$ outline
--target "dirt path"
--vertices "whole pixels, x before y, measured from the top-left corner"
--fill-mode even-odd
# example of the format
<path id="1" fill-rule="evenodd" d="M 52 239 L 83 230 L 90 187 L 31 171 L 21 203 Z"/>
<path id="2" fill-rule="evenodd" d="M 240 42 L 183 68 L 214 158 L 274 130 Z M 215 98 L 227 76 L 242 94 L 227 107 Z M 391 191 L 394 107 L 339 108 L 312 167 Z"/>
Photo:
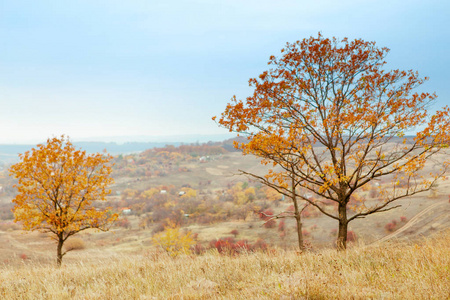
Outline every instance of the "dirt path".
<path id="1" fill-rule="evenodd" d="M 443 201 L 439 202 L 432 205 L 420 212 L 412 218 L 403 226 L 399 229 L 392 233 L 372 243 L 372 245 L 375 245 L 389 240 L 396 237 L 400 234 L 412 227 L 413 225 L 417 224 L 424 215 L 438 207 L 448 204 L 448 203 L 447 199 Z"/>

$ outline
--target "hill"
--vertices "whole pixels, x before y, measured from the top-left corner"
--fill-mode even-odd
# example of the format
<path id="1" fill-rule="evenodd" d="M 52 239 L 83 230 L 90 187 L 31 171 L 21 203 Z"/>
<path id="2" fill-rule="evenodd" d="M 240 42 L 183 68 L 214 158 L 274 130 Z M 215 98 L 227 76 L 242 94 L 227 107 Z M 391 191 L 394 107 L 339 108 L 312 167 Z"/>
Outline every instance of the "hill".
<path id="1" fill-rule="evenodd" d="M 85 150 L 89 153 L 101 152 L 105 150 L 109 153 L 113 155 L 117 155 L 123 153 L 132 153 L 139 152 L 155 147 L 162 147 L 166 145 L 173 145 L 177 146 L 183 144 L 179 142 L 166 142 L 168 143 L 160 142 L 128 142 L 119 144 L 114 142 L 75 142 L 76 147 Z M 29 150 L 36 145 L 26 144 L 22 145 L 18 144 L 0 144 L 0 162 L 4 163 L 12 163 L 18 161 L 18 154 Z"/>
<path id="2" fill-rule="evenodd" d="M 122 215 L 110 232 L 85 231 L 73 237 L 77 251 L 69 252 L 64 258 L 64 264 L 71 265 L 99 262 L 128 256 L 140 260 L 144 257 L 157 255 L 163 257 L 152 242 L 152 237 L 171 222 L 180 225 L 182 232 L 191 232 L 195 239 L 193 251 L 201 256 L 191 256 L 192 260 L 208 260 L 205 255 L 209 251 L 222 251 L 221 245 L 228 243 L 240 251 L 245 249 L 257 252 L 262 249 L 271 253 L 291 253 L 292 257 L 297 244 L 294 220 L 278 220 L 269 226 L 263 220 L 260 213 L 271 211 L 275 213 L 290 210 L 292 204 L 277 193 L 239 174 L 239 169 L 264 174 L 270 166 L 263 166 L 254 156 L 244 156 L 239 152 L 231 152 L 226 148 L 231 146 L 232 140 L 221 143 L 195 144 L 154 148 L 138 153 L 117 155 L 114 159 L 114 183 L 108 205 Z M 362 244 L 372 244 L 382 248 L 389 242 L 417 243 L 423 237 L 446 231 L 450 226 L 449 182 L 443 181 L 432 191 L 404 199 L 398 202 L 402 207 L 352 222 L 350 226 L 353 241 L 348 245 L 352 251 Z M 4 169 L 0 174 L 0 244 L 6 245 L 0 249 L 0 261 L 8 268 L 39 265 L 43 268 L 53 267 L 55 260 L 55 245 L 44 233 L 24 233 L 17 224 L 12 223 L 11 200 L 14 195 L 13 181 Z M 303 231 L 309 250 L 316 253 L 333 249 L 336 235 L 337 221 L 324 216 L 309 207 L 303 214 Z M 369 187 L 360 194 L 369 201 L 377 201 L 377 194 Z M 389 180 L 377 182 L 381 188 L 388 186 Z M 332 211 L 336 208 L 331 204 L 328 209 Z"/>
<path id="3" fill-rule="evenodd" d="M 121 298 L 140 299 L 167 298 L 171 299 L 248 298 L 269 299 L 278 298 L 390 298 L 394 299 L 427 298 L 448 298 L 450 282 L 448 278 L 450 227 L 449 182 L 443 181 L 430 192 L 397 201 L 403 207 L 380 214 L 373 215 L 351 223 L 352 240 L 346 253 L 338 253 L 334 250 L 337 222 L 308 208 L 303 213 L 303 226 L 309 252 L 300 254 L 296 251 L 295 223 L 289 219 L 267 226 L 259 213 L 289 211 L 291 203 L 273 191 L 239 174 L 240 169 L 265 175 L 270 166 L 261 165 L 257 158 L 232 151 L 232 139 L 221 143 L 195 144 L 152 148 L 141 152 L 117 155 L 114 159 L 114 184 L 107 204 L 122 215 L 110 232 L 85 231 L 72 238 L 73 251 L 65 255 L 62 269 L 55 269 L 55 246 L 46 234 L 36 232 L 24 233 L 17 224 L 12 223 L 11 200 L 14 195 L 13 182 L 5 170 L 0 171 L 0 245 L 0 260 L 3 264 L 3 271 L 0 275 L 0 294 L 7 299 L 23 298 L 44 299 L 112 299 Z M 192 255 L 172 258 L 153 245 L 152 238 L 170 222 L 180 225 L 183 232 L 191 232 L 195 239 Z M 370 186 L 360 194 L 370 201 L 379 201 Z M 379 181 L 381 189 L 390 182 Z"/>

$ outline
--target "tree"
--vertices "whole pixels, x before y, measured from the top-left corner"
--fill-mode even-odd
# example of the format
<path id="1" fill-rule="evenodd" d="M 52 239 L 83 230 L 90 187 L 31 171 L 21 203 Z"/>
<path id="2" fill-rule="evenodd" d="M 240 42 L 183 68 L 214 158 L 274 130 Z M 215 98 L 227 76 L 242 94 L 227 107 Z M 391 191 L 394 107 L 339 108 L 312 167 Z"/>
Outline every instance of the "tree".
<path id="1" fill-rule="evenodd" d="M 106 201 L 105 197 L 111 192 L 107 188 L 113 181 L 110 175 L 112 171 L 111 167 L 108 163 L 113 157 L 99 153 L 88 155 L 84 151 L 76 150 L 67 137 L 61 136 L 61 138 L 48 139 L 46 144 L 40 144 L 31 150 L 19 155 L 21 161 L 11 166 L 10 173 L 18 179 L 18 195 L 12 200 L 15 204 L 13 209 L 16 222 L 21 222 L 25 230 L 37 230 L 50 233 L 57 242 L 57 266 L 61 265 L 62 259 L 68 250 L 63 253 L 62 248 L 67 239 L 79 232 L 89 228 L 94 228 L 104 231 L 108 230 L 111 223 L 117 219 L 118 215 L 113 213 L 108 209 L 100 209 L 95 207 L 95 201 Z"/>
<path id="2" fill-rule="evenodd" d="M 285 211 L 280 213 L 276 215 L 272 215 L 270 219 L 286 218 L 290 217 L 295 219 L 296 223 L 296 227 L 298 244 L 300 251 L 304 251 L 305 249 L 302 226 L 302 214 L 309 205 L 305 204 L 303 206 L 299 205 L 297 198 L 297 189 L 299 182 L 295 180 L 295 173 L 289 173 L 290 178 L 283 178 L 290 180 L 289 190 L 286 189 L 286 184 L 280 181 L 276 182 L 272 182 L 267 178 L 243 171 L 241 171 L 243 174 L 257 178 L 260 182 L 266 185 L 270 188 L 282 193 L 290 199 L 293 203 L 292 210 Z M 282 184 L 285 189 L 283 191 L 279 188 L 278 184 Z"/>
<path id="3" fill-rule="evenodd" d="M 444 158 L 431 172 L 424 173 L 425 165 L 448 145 L 449 138 L 450 110 L 448 106 L 438 109 L 432 116 L 427 110 L 438 96 L 428 93 L 412 93 L 428 78 L 420 78 L 417 72 L 396 70 L 386 71 L 384 58 L 390 49 L 376 47 L 374 42 L 368 42 L 358 39 L 351 41 L 325 38 L 320 35 L 287 44 L 279 59 L 271 55 L 269 63 L 273 68 L 248 81 L 254 89 L 253 95 L 243 101 L 233 97 L 218 121 L 219 125 L 249 137 L 247 143 L 236 143 L 235 147 L 242 149 L 244 154 L 252 154 L 262 158 L 263 163 L 271 163 L 277 167 L 264 176 L 247 173 L 287 196 L 294 190 L 297 198 L 314 206 L 325 215 L 338 221 L 339 225 L 337 244 L 338 249 L 346 249 L 348 223 L 371 214 L 399 207 L 392 202 L 431 189 L 446 172 L 449 166 L 449 160 Z M 349 204 L 352 195 L 371 182 L 382 178 L 388 179 L 386 183 L 378 185 L 380 201 L 368 201 L 362 196 L 358 205 Z M 325 201 L 334 201 L 337 206 L 337 213 L 329 212 L 324 206 Z M 408 138 L 405 133 L 414 129 L 419 131 L 412 137 Z M 315 196 L 310 198 L 298 190 L 305 190 Z M 294 178 L 295 184 L 289 183 Z M 300 188 L 291 188 L 296 185 Z"/>

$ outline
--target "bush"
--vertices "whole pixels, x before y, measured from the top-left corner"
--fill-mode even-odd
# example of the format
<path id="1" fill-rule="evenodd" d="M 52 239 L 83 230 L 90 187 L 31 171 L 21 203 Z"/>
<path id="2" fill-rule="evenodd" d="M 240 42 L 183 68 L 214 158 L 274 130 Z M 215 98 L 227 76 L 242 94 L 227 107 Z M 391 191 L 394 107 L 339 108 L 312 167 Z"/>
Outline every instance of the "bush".
<path id="1" fill-rule="evenodd" d="M 161 223 L 158 223 L 152 231 L 154 233 L 158 233 L 164 231 L 165 227 L 165 225 Z"/>
<path id="2" fill-rule="evenodd" d="M 190 254 L 191 248 L 195 243 L 191 235 L 191 232 L 184 233 L 180 232 L 180 228 L 172 223 L 165 227 L 164 231 L 157 234 L 153 237 L 153 243 L 158 246 L 159 246 L 169 254 L 170 256 L 175 257 L 181 254 Z"/>
<path id="3" fill-rule="evenodd" d="M 310 205 L 308 205 L 303 211 L 301 215 L 304 218 L 312 218 L 316 217 L 320 215 L 320 213 L 314 206 Z"/>
<path id="4" fill-rule="evenodd" d="M 276 220 L 275 220 L 271 218 L 275 215 L 274 214 L 273 210 L 269 209 L 266 209 L 260 213 L 260 218 L 266 222 L 262 225 L 266 228 L 273 228 L 275 227 L 277 223 Z"/>
<path id="5" fill-rule="evenodd" d="M 272 228 L 276 227 L 277 222 L 273 219 L 267 221 L 262 225 L 266 228 Z"/>
<path id="6" fill-rule="evenodd" d="M 401 216 L 400 218 L 401 222 L 407 222 L 407 218 L 405 216 Z"/>
<path id="7" fill-rule="evenodd" d="M 262 239 L 258 239 L 254 244 L 250 244 L 247 240 L 241 240 L 236 242 L 233 237 L 228 237 L 215 240 L 210 241 L 210 249 L 216 249 L 220 254 L 231 255 L 237 255 L 243 253 L 258 251 L 264 251 L 268 249 L 268 245 Z"/>
<path id="8" fill-rule="evenodd" d="M 86 247 L 84 242 L 81 238 L 73 237 L 69 239 L 64 243 L 64 249 L 65 247 L 66 251 L 80 250 L 85 249 L 85 247 Z"/>
<path id="9" fill-rule="evenodd" d="M 353 232 L 355 231 L 348 231 L 347 234 L 347 241 L 350 242 L 355 242 L 357 239 L 357 237 L 355 233 Z"/>
<path id="10" fill-rule="evenodd" d="M 127 229 L 130 229 L 131 227 L 131 225 L 128 219 L 127 218 L 124 218 L 120 219 L 116 222 L 117 226 Z"/>
<path id="11" fill-rule="evenodd" d="M 391 222 L 391 223 L 386 224 L 385 227 L 386 231 L 391 232 L 395 231 L 396 229 L 396 224 L 395 224 Z"/>
<path id="12" fill-rule="evenodd" d="M 307 210 L 304 210 L 301 214 L 301 215 L 303 218 L 307 218 L 311 217 L 311 213 Z"/>
<path id="13" fill-rule="evenodd" d="M 274 213 L 272 209 L 268 209 L 261 211 L 259 214 L 260 219 L 264 220 L 265 221 L 270 220 L 274 215 Z"/>
<path id="14" fill-rule="evenodd" d="M 255 250 L 267 251 L 268 249 L 268 245 L 263 239 L 259 239 L 253 244 L 252 249 Z"/>
<path id="15" fill-rule="evenodd" d="M 200 255 L 206 252 L 206 248 L 201 244 L 197 243 L 199 244 L 195 244 L 191 249 L 191 252 L 197 255 Z"/>
<path id="16" fill-rule="evenodd" d="M 278 231 L 283 232 L 285 231 L 285 224 L 284 220 L 281 220 L 279 223 L 278 227 Z"/>
<path id="17" fill-rule="evenodd" d="M 221 254 L 233 254 L 235 246 L 234 248 L 235 241 L 234 238 L 230 237 L 226 237 L 228 238 L 223 238 L 216 240 L 211 241 L 210 243 L 210 247 L 213 248 L 217 249 L 217 251 Z"/>
<path id="18" fill-rule="evenodd" d="M 230 234 L 234 235 L 235 239 L 237 236 L 237 235 L 239 235 L 239 233 L 237 229 L 235 229 L 231 231 Z"/>

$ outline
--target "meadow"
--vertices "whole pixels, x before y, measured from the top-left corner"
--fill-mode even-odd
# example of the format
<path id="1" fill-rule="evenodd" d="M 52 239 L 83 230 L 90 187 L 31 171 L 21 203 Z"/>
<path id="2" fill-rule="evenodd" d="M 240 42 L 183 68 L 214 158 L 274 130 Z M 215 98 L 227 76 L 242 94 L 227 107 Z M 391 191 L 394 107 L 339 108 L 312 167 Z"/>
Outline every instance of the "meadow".
<path id="1" fill-rule="evenodd" d="M 2 265 L 0 276 L 0 295 L 2 299 L 449 299 L 450 292 L 450 231 L 446 230 L 432 237 L 411 242 L 389 242 L 376 245 L 359 245 L 345 252 L 327 249 L 302 254 L 295 251 L 272 250 L 268 252 L 249 253 L 236 256 L 221 255 L 216 252 L 210 252 L 201 256 L 180 256 L 173 259 L 163 252 L 153 251 L 138 255 L 118 255 L 96 260 L 82 260 L 67 263 L 58 269 L 53 265 L 30 262 L 18 266 Z"/>

